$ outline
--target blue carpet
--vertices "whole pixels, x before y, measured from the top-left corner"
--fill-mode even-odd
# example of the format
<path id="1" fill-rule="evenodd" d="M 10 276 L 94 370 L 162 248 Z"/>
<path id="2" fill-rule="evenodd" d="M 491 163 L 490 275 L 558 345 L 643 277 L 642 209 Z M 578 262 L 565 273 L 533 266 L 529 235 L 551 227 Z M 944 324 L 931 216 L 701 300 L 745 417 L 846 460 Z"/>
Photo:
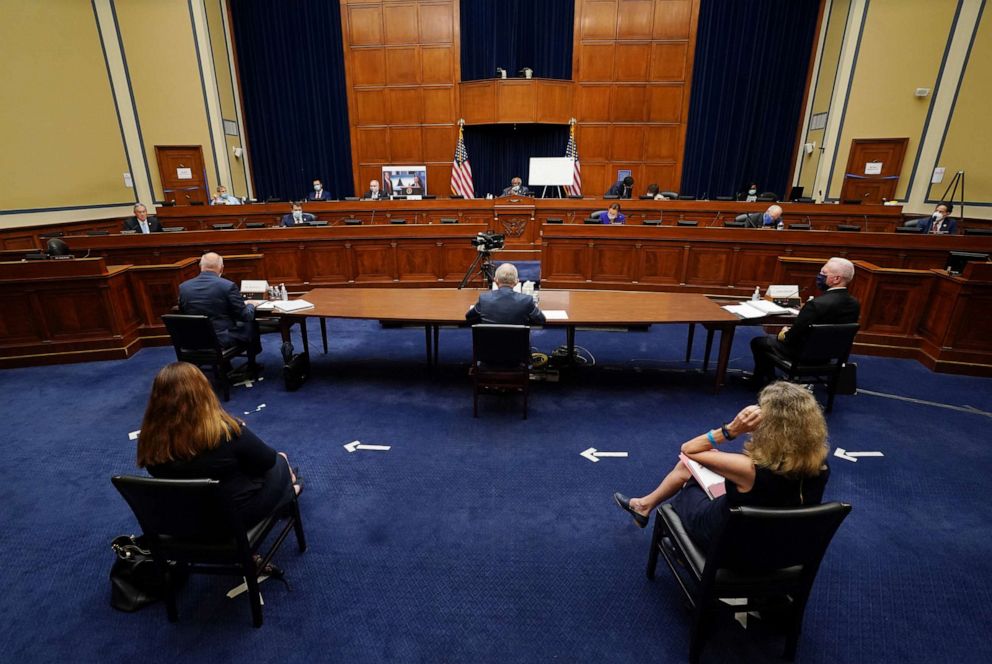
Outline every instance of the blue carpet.
<path id="1" fill-rule="evenodd" d="M 227 600 L 228 578 L 194 577 L 180 597 L 180 623 L 170 625 L 160 604 L 130 615 L 109 608 L 110 539 L 137 530 L 132 515 L 109 481 L 111 474 L 136 472 L 130 432 L 139 427 L 153 374 L 174 357 L 171 349 L 146 349 L 130 360 L 0 371 L 7 434 L 2 439 L 3 564 L 0 648 L 8 661 L 152 662 L 283 661 L 378 662 L 633 662 L 684 661 L 687 652 L 688 616 L 664 567 L 653 583 L 643 576 L 650 537 L 611 503 L 614 490 L 637 496 L 650 490 L 674 462 L 678 444 L 734 414 L 754 396 L 733 384 L 717 396 L 710 393 L 712 376 L 700 374 L 700 339 L 692 364 L 683 364 L 685 326 L 627 333 L 579 332 L 577 340 L 597 362 L 556 383 L 534 383 L 529 421 L 522 421 L 517 398 L 484 397 L 479 420 L 471 417 L 471 387 L 465 374 L 471 346 L 467 330 L 442 329 L 440 370 L 426 372 L 422 329 L 382 329 L 373 322 L 330 321 L 330 354 L 320 353 L 317 326 L 312 324 L 313 376 L 299 392 L 288 393 L 279 380 L 278 338 L 265 338 L 266 381 L 235 389 L 227 408 L 302 467 L 308 486 L 301 503 L 311 549 L 301 556 L 289 545 L 277 557 L 294 589 L 263 583 L 265 626 L 252 630 L 246 598 Z M 839 398 L 829 421 L 832 444 L 851 450 L 882 450 L 884 459 L 835 460 L 826 498 L 849 501 L 855 508 L 828 551 L 807 611 L 798 659 L 804 662 L 991 661 L 989 582 L 992 577 L 992 510 L 980 499 L 992 470 L 989 436 L 992 381 L 934 374 L 914 362 L 858 356 L 861 389 L 960 407 L 956 409 L 866 394 Z M 703 661 L 777 662 L 783 641 L 757 626 L 745 631 L 728 619 L 719 622 L 704 651 Z M 750 369 L 749 330 L 737 333 L 731 369 Z M 631 457 L 590 463 L 578 454 L 587 448 L 628 451 Z M 532 343 L 547 353 L 565 341 L 561 331 L 535 331 Z M 394 446 L 390 452 L 346 452 L 342 445 L 354 440 Z"/>

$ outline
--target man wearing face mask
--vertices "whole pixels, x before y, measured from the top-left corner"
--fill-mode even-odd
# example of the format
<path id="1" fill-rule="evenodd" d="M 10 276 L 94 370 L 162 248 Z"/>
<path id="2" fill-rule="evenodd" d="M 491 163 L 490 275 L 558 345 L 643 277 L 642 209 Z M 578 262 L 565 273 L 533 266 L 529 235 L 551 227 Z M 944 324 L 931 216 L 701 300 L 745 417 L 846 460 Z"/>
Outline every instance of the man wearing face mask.
<path id="1" fill-rule="evenodd" d="M 307 194 L 307 199 L 313 201 L 327 201 L 331 200 L 331 196 L 323 187 L 320 179 L 313 179 L 313 190 Z"/>
<path id="2" fill-rule="evenodd" d="M 378 180 L 370 180 L 370 188 L 363 195 L 363 199 L 374 200 L 381 200 L 388 197 L 380 187 L 380 184 Z"/>
<path id="3" fill-rule="evenodd" d="M 842 324 L 859 322 L 860 304 L 848 291 L 848 287 L 854 276 L 854 266 L 848 259 L 833 257 L 822 267 L 816 279 L 817 288 L 822 294 L 810 300 L 804 305 L 792 326 L 783 328 L 777 336 L 766 335 L 753 338 L 751 344 L 755 365 L 753 380 L 754 386 L 759 388 L 774 380 L 774 365 L 769 356 L 773 353 L 793 358 L 800 352 L 813 324 Z"/>
<path id="4" fill-rule="evenodd" d="M 303 212 L 301 203 L 293 203 L 292 208 L 292 212 L 283 216 L 280 223 L 280 226 L 288 227 L 292 226 L 305 224 L 316 220 L 316 217 L 312 214 Z"/>
<path id="5" fill-rule="evenodd" d="M 504 189 L 502 195 L 505 196 L 513 195 L 530 196 L 531 192 L 527 187 L 522 185 L 522 179 L 519 177 L 513 177 L 511 180 L 511 186 Z"/>
<path id="6" fill-rule="evenodd" d="M 949 215 L 954 205 L 946 203 L 939 203 L 936 207 L 934 213 L 929 217 L 918 220 L 917 225 L 921 233 L 926 234 L 956 234 L 956 220 Z"/>

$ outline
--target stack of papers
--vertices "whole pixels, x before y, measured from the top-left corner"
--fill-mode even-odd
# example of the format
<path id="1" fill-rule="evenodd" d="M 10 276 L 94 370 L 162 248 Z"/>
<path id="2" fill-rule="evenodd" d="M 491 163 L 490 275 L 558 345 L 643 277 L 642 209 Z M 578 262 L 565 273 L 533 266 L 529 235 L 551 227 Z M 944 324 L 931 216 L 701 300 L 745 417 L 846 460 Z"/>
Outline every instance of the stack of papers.
<path id="1" fill-rule="evenodd" d="M 563 310 L 543 310 L 543 312 L 547 321 L 569 320 L 568 319 L 567 311 Z"/>
<path id="2" fill-rule="evenodd" d="M 312 303 L 301 299 L 296 300 L 282 301 L 267 301 L 257 306 L 255 310 L 268 311 L 276 311 L 286 313 L 294 312 L 315 307 Z"/>
<path id="3" fill-rule="evenodd" d="M 780 315 L 793 313 L 795 311 L 764 300 L 753 300 L 734 305 L 724 305 L 724 309 L 743 318 L 758 318 L 771 315 Z"/>

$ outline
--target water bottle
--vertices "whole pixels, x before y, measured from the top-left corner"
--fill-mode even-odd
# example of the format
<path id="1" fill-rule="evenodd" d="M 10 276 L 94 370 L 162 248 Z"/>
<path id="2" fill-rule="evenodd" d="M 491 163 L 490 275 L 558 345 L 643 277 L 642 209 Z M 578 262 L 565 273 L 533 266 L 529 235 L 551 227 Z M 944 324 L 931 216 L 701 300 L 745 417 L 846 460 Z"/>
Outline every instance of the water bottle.
<path id="1" fill-rule="evenodd" d="M 784 224 L 781 218 L 779 218 L 776 228 L 778 230 L 783 230 L 784 228 Z"/>
<path id="2" fill-rule="evenodd" d="M 288 293 L 284 283 L 281 283 L 279 287 L 280 291 L 280 299 L 284 301 L 288 301 Z"/>
<path id="3" fill-rule="evenodd" d="M 752 301 L 757 301 L 761 299 L 760 291 L 760 287 L 756 286 L 751 298 Z"/>

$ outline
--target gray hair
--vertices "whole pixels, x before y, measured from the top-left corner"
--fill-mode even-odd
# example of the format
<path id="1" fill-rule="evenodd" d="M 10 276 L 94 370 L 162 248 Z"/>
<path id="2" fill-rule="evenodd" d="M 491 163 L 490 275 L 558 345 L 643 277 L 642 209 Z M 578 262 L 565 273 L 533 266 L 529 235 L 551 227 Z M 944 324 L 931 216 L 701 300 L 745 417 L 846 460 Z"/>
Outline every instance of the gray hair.
<path id="1" fill-rule="evenodd" d="M 142 208 L 146 210 L 147 212 L 147 208 L 144 204 L 140 203 L 136 203 L 133 207 L 133 211 L 136 212 L 138 211 L 138 208 Z"/>
<path id="2" fill-rule="evenodd" d="M 852 262 L 846 258 L 838 257 L 833 257 L 828 260 L 828 265 L 831 265 L 836 275 L 840 276 L 844 281 L 845 286 L 853 280 L 855 273 L 855 268 Z"/>
<path id="3" fill-rule="evenodd" d="M 512 263 L 503 263 L 496 269 L 494 281 L 500 286 L 513 286 L 519 281 L 517 268 Z"/>
<path id="4" fill-rule="evenodd" d="M 206 271 L 221 273 L 223 269 L 223 259 L 217 252 L 207 252 L 202 255 L 199 264 L 201 272 Z"/>
<path id="5" fill-rule="evenodd" d="M 776 215 L 781 216 L 783 211 L 782 206 L 772 204 L 767 210 L 766 213 L 770 216 Z"/>

